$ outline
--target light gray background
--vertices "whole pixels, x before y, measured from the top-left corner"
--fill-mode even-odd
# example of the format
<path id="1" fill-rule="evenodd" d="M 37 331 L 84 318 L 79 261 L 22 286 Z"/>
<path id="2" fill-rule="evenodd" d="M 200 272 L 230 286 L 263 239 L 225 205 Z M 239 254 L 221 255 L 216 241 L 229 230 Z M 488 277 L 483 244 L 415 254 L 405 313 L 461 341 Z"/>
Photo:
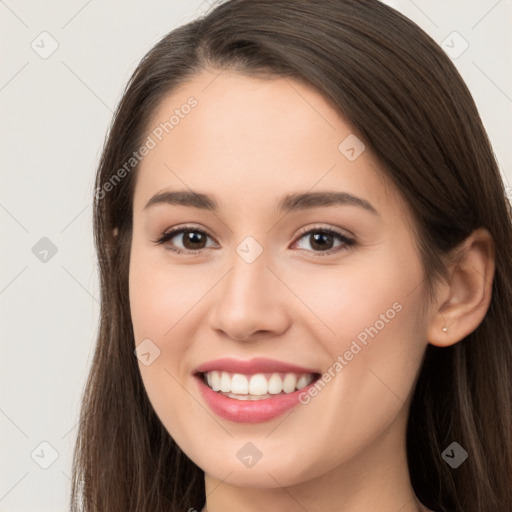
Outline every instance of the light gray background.
<path id="1" fill-rule="evenodd" d="M 2 245 L 0 272 L 1 341 L 0 450 L 0 512 L 67 510 L 71 458 L 81 393 L 92 357 L 99 314 L 97 269 L 92 239 L 92 216 L 93 178 L 107 127 L 126 81 L 143 55 L 167 32 L 202 13 L 209 5 L 205 0 L 114 0 L 31 1 L 0 0 L 2 60 L 0 72 L 1 166 L 0 212 Z M 512 0 L 415 0 L 388 0 L 390 4 L 415 21 L 439 43 L 452 46 L 451 52 L 460 52 L 465 41 L 451 34 L 456 30 L 470 47 L 454 60 L 474 96 L 491 139 L 507 185 L 511 183 L 512 72 L 510 67 Z M 58 252 L 44 263 L 31 250 L 43 236 L 51 240 Z M 44 60 L 30 45 L 34 45 L 40 53 L 51 50 L 52 38 L 39 35 L 46 30 L 58 44 L 57 50 Z"/>

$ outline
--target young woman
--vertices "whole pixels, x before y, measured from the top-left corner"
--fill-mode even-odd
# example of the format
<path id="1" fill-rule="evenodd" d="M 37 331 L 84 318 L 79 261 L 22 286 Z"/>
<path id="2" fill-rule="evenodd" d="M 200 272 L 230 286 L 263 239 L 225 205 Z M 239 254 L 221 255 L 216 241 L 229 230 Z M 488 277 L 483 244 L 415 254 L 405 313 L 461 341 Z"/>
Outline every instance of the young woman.
<path id="1" fill-rule="evenodd" d="M 230 0 L 201 18 L 171 32 L 146 55 L 131 79 L 115 115 L 96 178 L 94 229 L 101 279 L 101 319 L 95 355 L 84 396 L 74 462 L 71 510 L 120 512 L 237 511 L 509 512 L 512 508 L 512 303 L 511 214 L 495 159 L 471 95 L 447 55 L 412 22 L 376 0 Z"/>

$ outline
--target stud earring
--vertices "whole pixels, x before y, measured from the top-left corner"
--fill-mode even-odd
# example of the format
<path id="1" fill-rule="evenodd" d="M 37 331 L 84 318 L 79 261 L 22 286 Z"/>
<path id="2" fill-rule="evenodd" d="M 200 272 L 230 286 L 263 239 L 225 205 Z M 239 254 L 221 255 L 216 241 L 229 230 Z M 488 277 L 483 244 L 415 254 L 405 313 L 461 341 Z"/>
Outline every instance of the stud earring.
<path id="1" fill-rule="evenodd" d="M 446 326 L 445 325 L 442 329 L 443 332 L 447 332 L 447 330 L 448 330 Z"/>

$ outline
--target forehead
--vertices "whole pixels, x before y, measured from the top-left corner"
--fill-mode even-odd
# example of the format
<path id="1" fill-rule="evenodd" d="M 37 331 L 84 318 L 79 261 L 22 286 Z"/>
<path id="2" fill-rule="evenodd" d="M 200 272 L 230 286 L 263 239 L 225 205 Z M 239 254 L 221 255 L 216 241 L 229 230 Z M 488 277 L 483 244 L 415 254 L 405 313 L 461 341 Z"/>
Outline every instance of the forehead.
<path id="1" fill-rule="evenodd" d="M 236 198 L 244 204 L 267 201 L 276 203 L 278 197 L 290 192 L 320 189 L 335 189 L 372 198 L 372 203 L 379 203 L 381 208 L 401 206 L 400 199 L 393 186 L 380 170 L 377 162 L 350 125 L 324 96 L 308 84 L 288 78 L 254 78 L 228 71 L 204 71 L 164 98 L 154 113 L 147 127 L 145 141 L 151 139 L 155 144 L 139 165 L 134 202 L 134 210 L 141 210 L 151 195 L 166 188 L 190 189 L 209 192 L 220 198 L 236 194 Z"/>

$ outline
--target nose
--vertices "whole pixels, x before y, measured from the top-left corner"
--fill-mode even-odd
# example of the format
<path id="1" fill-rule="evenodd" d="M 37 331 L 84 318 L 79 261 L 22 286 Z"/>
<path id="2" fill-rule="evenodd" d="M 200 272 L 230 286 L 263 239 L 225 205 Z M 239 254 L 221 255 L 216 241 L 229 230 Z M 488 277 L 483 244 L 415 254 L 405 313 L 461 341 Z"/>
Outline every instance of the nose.
<path id="1" fill-rule="evenodd" d="M 276 275 L 276 270 L 264 252 L 254 261 L 248 262 L 236 252 L 230 261 L 231 265 L 227 274 L 218 285 L 212 298 L 213 305 L 211 309 L 209 320 L 211 328 L 235 340 L 242 341 L 248 341 L 265 337 L 272 337 L 282 335 L 290 327 L 290 316 L 289 291 Z"/>

